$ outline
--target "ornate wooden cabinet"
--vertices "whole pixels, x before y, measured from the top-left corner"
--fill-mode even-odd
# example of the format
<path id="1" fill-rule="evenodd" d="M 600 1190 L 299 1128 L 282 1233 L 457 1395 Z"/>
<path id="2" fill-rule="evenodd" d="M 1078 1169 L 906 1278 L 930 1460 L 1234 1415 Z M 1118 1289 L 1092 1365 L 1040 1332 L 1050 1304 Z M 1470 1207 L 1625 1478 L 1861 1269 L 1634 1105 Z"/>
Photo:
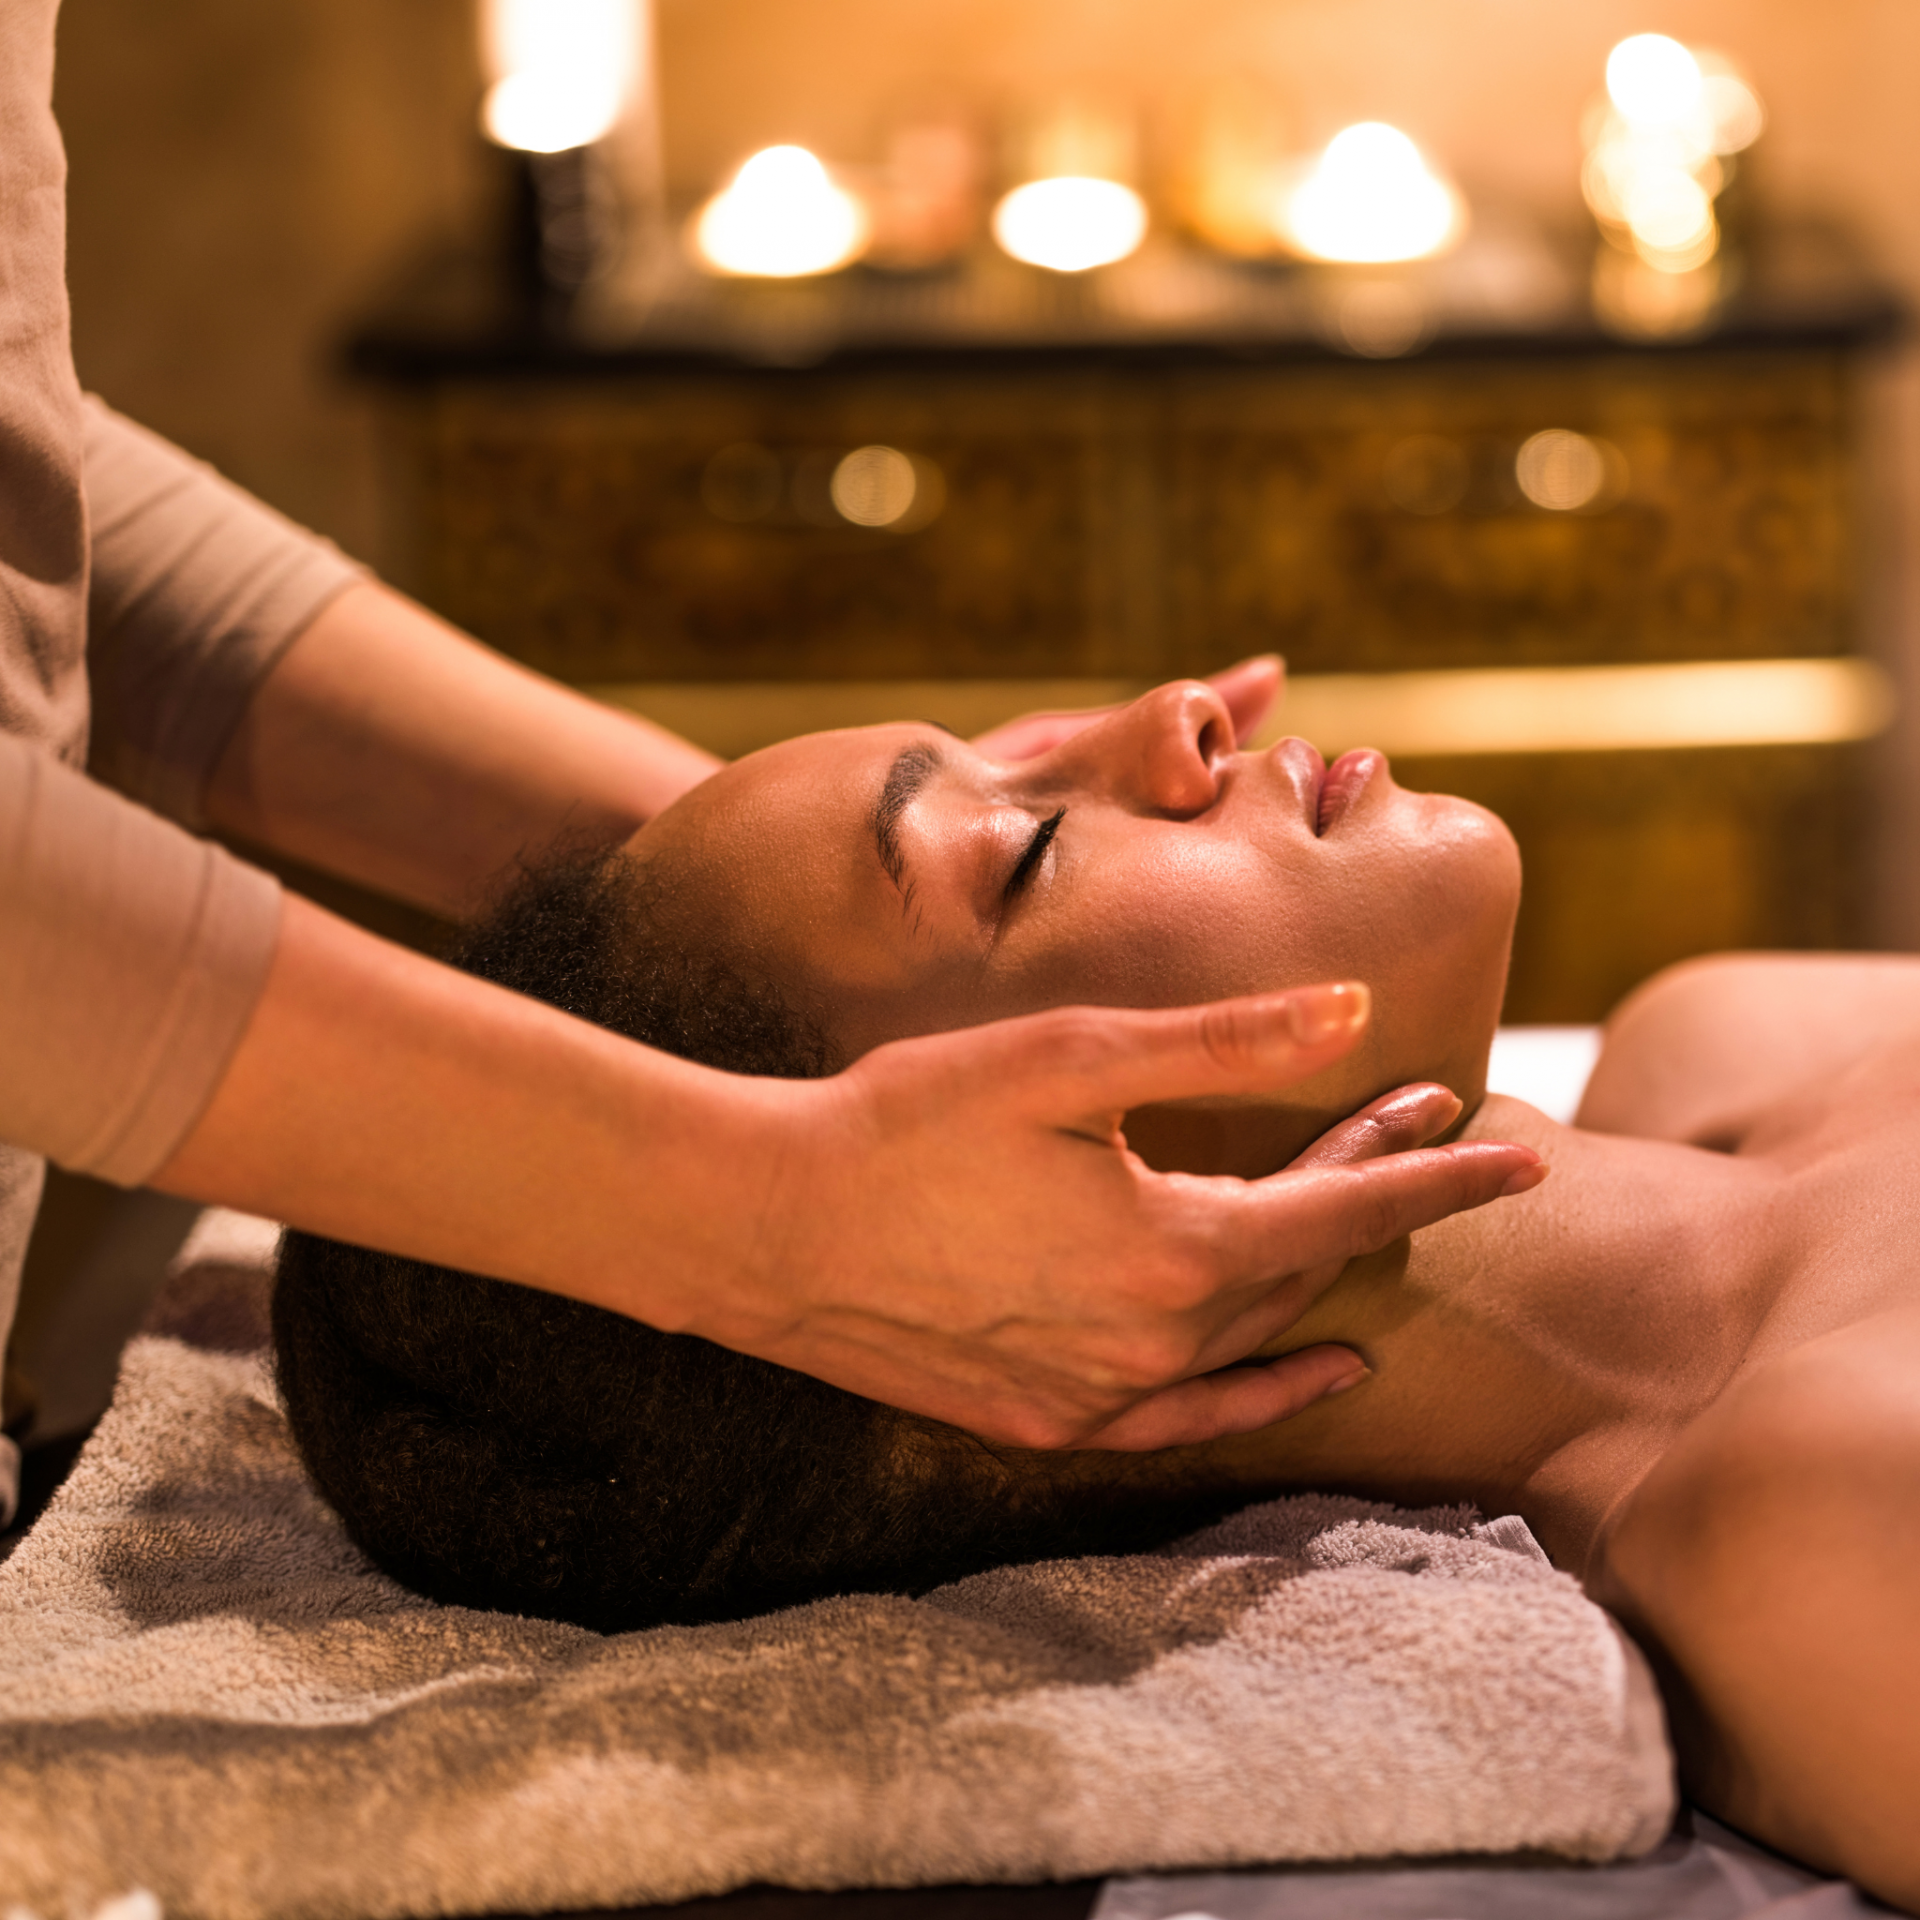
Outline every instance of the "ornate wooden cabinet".
<path id="1" fill-rule="evenodd" d="M 1580 320 L 1495 340 L 1454 334 L 1407 358 L 1371 362 L 1331 352 L 1310 328 L 1246 338 L 872 339 L 775 366 L 688 331 L 594 345 L 375 331 L 360 342 L 360 365 L 382 379 L 407 491 L 412 583 L 433 606 L 519 659 L 642 705 L 701 689 L 725 748 L 728 684 L 799 726 L 884 710 L 872 683 L 939 682 L 1011 711 L 1030 682 L 1145 683 L 1277 649 L 1297 674 L 1844 655 L 1858 647 L 1852 361 L 1890 315 L 1860 289 L 1807 311 L 1763 301 L 1686 346 L 1624 347 Z M 1825 946 L 1859 939 L 1867 794 L 1857 746 L 1793 745 L 1653 752 L 1483 755 L 1395 762 L 1403 784 L 1447 786 L 1495 806 L 1518 833 L 1531 870 L 1507 1012 L 1518 1020 L 1593 1019 L 1649 971 L 1685 954 L 1727 946 Z M 1570 511 L 1528 498 L 1516 459 L 1535 434 L 1576 433 L 1607 467 L 1590 500 Z M 843 512 L 835 478 L 860 448 L 906 455 L 921 505 L 878 527 Z"/>

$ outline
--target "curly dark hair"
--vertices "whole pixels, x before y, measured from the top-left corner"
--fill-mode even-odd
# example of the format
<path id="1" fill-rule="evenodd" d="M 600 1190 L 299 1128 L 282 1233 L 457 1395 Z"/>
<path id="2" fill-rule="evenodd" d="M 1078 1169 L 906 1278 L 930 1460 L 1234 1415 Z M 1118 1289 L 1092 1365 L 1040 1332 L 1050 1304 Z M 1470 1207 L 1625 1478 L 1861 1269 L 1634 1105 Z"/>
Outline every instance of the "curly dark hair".
<path id="1" fill-rule="evenodd" d="M 917 1592 L 992 1565 L 1158 1544 L 1234 1503 L 1177 1471 L 1129 1472 L 1113 1456 L 1017 1454 L 696 1337 L 673 1335 L 553 1294 L 291 1231 L 282 1244 L 272 1312 L 279 1381 L 293 1433 L 315 1482 L 371 1559 L 406 1585 L 441 1601 L 567 1619 L 602 1631 L 735 1618 L 846 1591 Z M 529 872 L 449 956 L 455 965 L 632 1038 L 725 1071 L 805 1078 L 840 1065 L 826 1031 L 748 968 L 713 917 L 703 917 L 659 869 L 605 853 L 561 857 Z"/>

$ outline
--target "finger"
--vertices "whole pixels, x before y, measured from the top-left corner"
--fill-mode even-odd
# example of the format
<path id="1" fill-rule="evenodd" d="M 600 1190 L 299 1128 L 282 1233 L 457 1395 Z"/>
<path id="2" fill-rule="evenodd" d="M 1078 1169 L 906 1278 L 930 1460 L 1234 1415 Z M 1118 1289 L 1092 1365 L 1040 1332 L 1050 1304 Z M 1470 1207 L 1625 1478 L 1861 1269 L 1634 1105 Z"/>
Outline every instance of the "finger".
<path id="1" fill-rule="evenodd" d="M 1352 1164 L 1421 1146 L 1450 1127 L 1462 1111 L 1462 1102 L 1448 1088 L 1437 1083 L 1417 1083 L 1384 1095 L 1325 1133 L 1290 1163 L 1291 1169 Z"/>
<path id="2" fill-rule="evenodd" d="M 1284 682 L 1285 666 L 1280 656 L 1269 654 L 1251 657 L 1207 678 L 1208 682 L 1226 706 L 1234 724 L 1236 744 L 1245 745 L 1270 714 Z"/>
<path id="3" fill-rule="evenodd" d="M 1547 1166 L 1532 1148 L 1516 1143 L 1466 1142 L 1447 1147 L 1418 1149 L 1351 1166 L 1280 1172 L 1257 1182 L 1191 1181 L 1189 1186 L 1209 1189 L 1201 1204 L 1217 1201 L 1219 1212 L 1214 1224 L 1220 1268 L 1247 1276 L 1291 1274 L 1372 1253 L 1437 1220 L 1530 1190 L 1546 1178 Z M 1149 1175 L 1172 1185 L 1179 1176 Z"/>
<path id="4" fill-rule="evenodd" d="M 1315 1167 L 1349 1165 L 1418 1147 L 1446 1130 L 1461 1112 L 1461 1103 L 1451 1090 L 1437 1083 L 1418 1083 L 1384 1095 L 1333 1128 L 1289 1164 L 1289 1172 Z M 1268 1318 L 1259 1323 L 1280 1332 L 1337 1279 L 1347 1263 L 1344 1257 L 1301 1269 L 1260 1303 Z M 1234 1353 L 1249 1351 L 1268 1335 L 1263 1333 L 1258 1340 L 1234 1346 Z"/>
<path id="5" fill-rule="evenodd" d="M 1366 1379 L 1369 1370 L 1358 1354 L 1342 1346 L 1325 1345 L 1307 1348 L 1260 1366 L 1227 1368 L 1167 1388 L 1138 1403 L 1081 1442 L 1080 1447 L 1116 1451 L 1147 1451 L 1196 1444 L 1266 1428 Z"/>
<path id="6" fill-rule="evenodd" d="M 1018 717 L 975 737 L 971 743 L 985 758 L 1003 762 L 1016 762 L 1036 757 L 1046 752 L 1086 724 L 1087 716 L 1051 713 L 1035 713 Z"/>
<path id="7" fill-rule="evenodd" d="M 1033 1116 L 1106 1139 L 1124 1110 L 1160 1101 L 1209 1095 L 1271 1091 L 1308 1078 L 1347 1053 L 1371 1016 L 1367 987 L 1349 981 L 1166 1011 L 1070 1007 L 876 1050 L 865 1060 L 924 1071 L 938 1059 L 963 1079 L 994 1086 L 998 1098 L 1012 1092 Z"/>
<path id="8" fill-rule="evenodd" d="M 1040 711 L 1019 716 L 975 737 L 970 744 L 985 757 L 1005 762 L 1015 762 L 1038 757 L 1118 709 L 1111 705 L 1075 710 Z"/>
<path id="9" fill-rule="evenodd" d="M 1282 1276 L 1255 1282 L 1242 1289 L 1244 1304 L 1216 1327 L 1193 1357 L 1193 1376 L 1238 1362 L 1287 1333 L 1342 1274 L 1350 1260 L 1379 1249 L 1437 1218 L 1531 1190 L 1547 1177 L 1548 1167 L 1526 1148 L 1500 1142 L 1495 1154 L 1481 1156 L 1479 1142 L 1467 1147 L 1436 1149 L 1424 1157 L 1444 1160 L 1454 1155 L 1473 1170 L 1470 1177 L 1441 1199 L 1429 1188 L 1394 1217 L 1382 1218 L 1373 1199 L 1349 1215 L 1321 1224 L 1316 1243 L 1325 1251 L 1317 1258 L 1295 1243 L 1300 1266 Z M 1400 1161 L 1374 1164 L 1400 1166 Z"/>

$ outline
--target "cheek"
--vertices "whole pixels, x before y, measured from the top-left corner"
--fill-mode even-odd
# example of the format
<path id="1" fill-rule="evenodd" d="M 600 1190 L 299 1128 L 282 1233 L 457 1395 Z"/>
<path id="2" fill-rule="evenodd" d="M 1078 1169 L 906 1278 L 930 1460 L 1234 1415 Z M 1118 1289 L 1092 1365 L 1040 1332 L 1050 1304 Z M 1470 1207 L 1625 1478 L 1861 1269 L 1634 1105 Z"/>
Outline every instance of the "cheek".
<path id="1" fill-rule="evenodd" d="M 1371 898 L 1390 904 L 1369 916 L 1367 952 L 1355 955 L 1353 971 L 1375 988 L 1375 1022 L 1360 1051 L 1381 1086 L 1415 1078 L 1440 1078 L 1468 1099 L 1476 1096 L 1504 991 L 1507 959 L 1519 894 L 1519 857 L 1511 836 L 1499 820 L 1463 802 L 1447 801 L 1411 813 L 1404 829 L 1383 843 Z"/>
<path id="2" fill-rule="evenodd" d="M 1135 1006 L 1179 1005 L 1338 978 L 1361 978 L 1413 1019 L 1434 1017 L 1437 996 L 1457 996 L 1470 981 L 1497 994 L 1518 885 L 1517 858 L 1504 826 L 1475 807 L 1408 796 L 1404 815 L 1347 844 L 1262 850 L 1252 842 L 1173 832 L 1145 846 L 1105 849 L 1086 861 L 1034 940 L 988 993 L 998 1013 L 1078 1001 Z"/>
<path id="3" fill-rule="evenodd" d="M 1088 872 L 1073 906 L 1072 929 L 1027 977 L 1038 992 L 1131 1005 L 1177 1005 L 1297 984 L 1317 977 L 1337 919 L 1325 875 L 1285 868 L 1249 843 L 1176 835 Z"/>
<path id="4" fill-rule="evenodd" d="M 1408 830 L 1401 847 L 1400 864 L 1404 870 L 1401 917 L 1408 931 L 1422 936 L 1436 953 L 1460 956 L 1502 948 L 1510 934 L 1519 899 L 1520 873 L 1517 847 L 1505 825 L 1493 815 L 1468 802 L 1445 798 L 1434 801 Z"/>

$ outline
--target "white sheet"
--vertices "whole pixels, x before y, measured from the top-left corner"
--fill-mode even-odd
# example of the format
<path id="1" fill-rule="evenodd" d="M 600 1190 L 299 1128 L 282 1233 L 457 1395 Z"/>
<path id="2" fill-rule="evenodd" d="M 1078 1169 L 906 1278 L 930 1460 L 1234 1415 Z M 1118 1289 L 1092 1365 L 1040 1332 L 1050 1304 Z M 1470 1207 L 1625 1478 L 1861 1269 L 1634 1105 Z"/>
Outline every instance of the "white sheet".
<path id="1" fill-rule="evenodd" d="M 1596 1026 L 1533 1025 L 1502 1027 L 1495 1036 L 1489 1070 L 1489 1090 L 1527 1101 L 1558 1122 L 1570 1125 L 1600 1053 L 1602 1030 Z"/>

